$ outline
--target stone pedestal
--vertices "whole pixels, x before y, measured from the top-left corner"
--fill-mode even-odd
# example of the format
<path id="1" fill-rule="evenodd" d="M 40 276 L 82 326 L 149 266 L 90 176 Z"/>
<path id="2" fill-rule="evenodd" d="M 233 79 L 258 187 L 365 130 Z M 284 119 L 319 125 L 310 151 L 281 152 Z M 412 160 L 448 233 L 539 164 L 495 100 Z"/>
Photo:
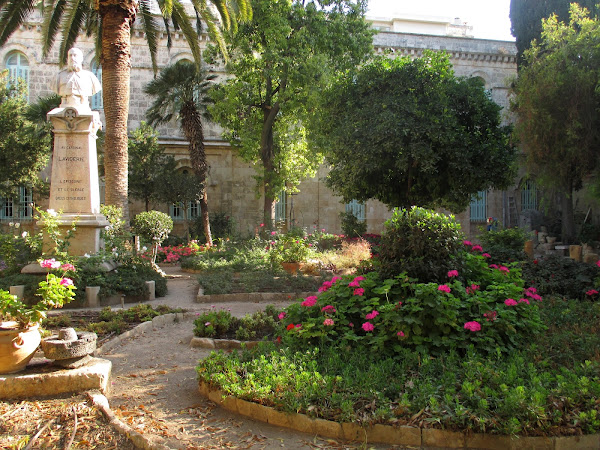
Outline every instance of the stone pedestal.
<path id="1" fill-rule="evenodd" d="M 70 242 L 69 253 L 73 255 L 81 255 L 98 252 L 101 248 L 100 231 L 109 224 L 106 219 L 100 212 L 100 202 L 97 164 L 96 134 L 101 125 L 98 113 L 92 110 L 86 105 L 71 105 L 67 104 L 48 112 L 48 118 L 54 126 L 54 150 L 52 165 L 49 208 L 59 213 L 58 221 L 63 237 L 75 221 L 76 231 Z"/>

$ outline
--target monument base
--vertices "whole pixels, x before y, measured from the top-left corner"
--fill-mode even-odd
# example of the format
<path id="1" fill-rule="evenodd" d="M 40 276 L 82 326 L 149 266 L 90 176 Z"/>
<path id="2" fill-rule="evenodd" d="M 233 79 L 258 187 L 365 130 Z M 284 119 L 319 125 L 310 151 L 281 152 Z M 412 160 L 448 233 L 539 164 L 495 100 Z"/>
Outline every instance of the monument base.
<path id="1" fill-rule="evenodd" d="M 100 231 L 110 224 L 104 215 L 100 214 L 85 214 L 63 213 L 56 219 L 62 240 L 72 228 L 73 223 L 75 223 L 75 230 L 69 241 L 69 245 L 66 252 L 73 256 L 80 256 L 94 254 L 100 251 L 103 247 L 103 242 L 100 236 Z M 48 252 L 54 248 L 54 244 L 46 233 L 44 233 L 43 240 L 43 249 L 44 253 Z M 37 225 L 41 227 L 45 226 L 44 221 L 38 221 Z"/>

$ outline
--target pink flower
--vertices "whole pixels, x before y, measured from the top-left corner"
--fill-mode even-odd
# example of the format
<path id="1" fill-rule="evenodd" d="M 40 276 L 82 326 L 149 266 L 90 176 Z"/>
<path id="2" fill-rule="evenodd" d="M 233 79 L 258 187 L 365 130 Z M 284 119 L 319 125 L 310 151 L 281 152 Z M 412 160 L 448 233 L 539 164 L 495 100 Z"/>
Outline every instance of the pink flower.
<path id="1" fill-rule="evenodd" d="M 365 317 L 365 319 L 370 320 L 374 319 L 375 317 L 379 315 L 379 312 L 375 310 L 371 311 L 373 312 L 367 314 Z"/>
<path id="2" fill-rule="evenodd" d="M 302 328 L 302 324 L 297 324 L 296 323 L 295 328 Z"/>
<path id="3" fill-rule="evenodd" d="M 324 292 L 328 290 L 332 285 L 332 282 L 328 281 L 324 281 L 322 285 L 318 290 L 318 292 Z"/>
<path id="4" fill-rule="evenodd" d="M 465 240 L 464 239 L 463 244 L 466 246 L 471 246 L 473 245 L 471 241 Z"/>
<path id="5" fill-rule="evenodd" d="M 307 307 L 311 307 L 315 305 L 317 302 L 317 297 L 315 296 L 308 296 L 301 304 L 301 306 Z"/>
<path id="6" fill-rule="evenodd" d="M 351 281 L 348 285 L 350 287 L 360 287 L 360 282 L 355 280 Z"/>
<path id="7" fill-rule="evenodd" d="M 480 286 L 475 284 L 470 285 L 472 286 L 466 288 L 467 295 L 468 294 L 472 294 L 476 291 L 480 289 Z"/>
<path id="8" fill-rule="evenodd" d="M 353 326 L 355 325 L 351 322 L 347 325 L 351 328 L 355 327 Z"/>
<path id="9" fill-rule="evenodd" d="M 525 303 L 529 305 L 530 303 L 530 301 L 529 300 L 525 298 L 521 298 L 519 301 L 519 303 Z"/>
<path id="10" fill-rule="evenodd" d="M 73 286 L 73 280 L 69 278 L 65 277 L 61 279 L 60 284 L 64 286 Z"/>
<path id="11" fill-rule="evenodd" d="M 494 264 L 490 264 L 489 266 L 490 268 L 494 268 L 497 269 L 498 267 L 498 265 Z"/>
<path id="12" fill-rule="evenodd" d="M 486 258 L 491 258 L 491 255 L 488 253 L 482 253 L 482 256 Z"/>
<path id="13" fill-rule="evenodd" d="M 264 223 L 260 223 L 260 227 L 264 227 L 265 224 Z"/>
<path id="14" fill-rule="evenodd" d="M 211 323 L 210 322 L 206 322 L 204 325 L 207 327 L 211 325 Z"/>
<path id="15" fill-rule="evenodd" d="M 406 335 L 402 332 L 404 331 L 398 331 L 397 334 L 397 336 L 402 337 L 403 337 Z"/>
<path id="16" fill-rule="evenodd" d="M 335 276 L 331 279 L 331 283 L 334 284 L 342 278 L 342 277 L 339 276 Z"/>
<path id="17" fill-rule="evenodd" d="M 513 306 L 517 305 L 517 302 L 513 299 L 506 299 L 504 302 L 505 305 L 508 306 Z"/>
<path id="18" fill-rule="evenodd" d="M 456 270 L 452 270 L 448 271 L 447 275 L 449 278 L 456 277 L 459 275 L 458 271 Z"/>
<path id="19" fill-rule="evenodd" d="M 505 273 L 506 274 L 507 274 L 511 271 L 506 267 L 504 266 L 500 266 L 499 265 L 498 270 Z"/>
<path id="20" fill-rule="evenodd" d="M 281 312 L 278 316 L 279 320 L 283 320 L 286 316 L 287 315 L 286 312 Z"/>
<path id="21" fill-rule="evenodd" d="M 363 330 L 367 332 L 369 331 L 373 331 L 374 330 L 374 326 L 373 324 L 369 322 L 364 322 L 362 326 Z"/>
<path id="22" fill-rule="evenodd" d="M 497 317 L 497 312 L 495 311 L 492 311 L 488 312 L 483 314 L 485 315 L 483 315 L 486 319 L 486 321 L 495 321 Z"/>
<path id="23" fill-rule="evenodd" d="M 65 263 L 60 266 L 61 270 L 66 271 L 74 271 L 76 270 L 74 266 L 73 265 L 69 263 Z"/>
<path id="24" fill-rule="evenodd" d="M 479 245 L 474 245 L 471 250 L 474 251 L 481 251 L 483 250 L 481 246 Z"/>
<path id="25" fill-rule="evenodd" d="M 451 288 L 448 286 L 444 284 L 438 286 L 438 291 L 440 291 L 444 292 L 449 293 L 451 292 Z"/>
<path id="26" fill-rule="evenodd" d="M 323 325 L 328 326 L 332 326 L 334 325 L 334 321 L 330 318 L 326 318 L 323 323 Z"/>
<path id="27" fill-rule="evenodd" d="M 276 235 L 277 232 L 275 231 L 271 231 L 271 235 L 274 236 L 272 235 Z"/>
<path id="28" fill-rule="evenodd" d="M 600 261 L 599 259 L 596 263 L 597 266 L 600 267 Z"/>
<path id="29" fill-rule="evenodd" d="M 474 332 L 482 330 L 481 329 L 481 325 L 476 321 L 469 321 L 471 322 L 466 322 L 464 325 L 464 329 Z"/>
<path id="30" fill-rule="evenodd" d="M 325 305 L 321 310 L 322 312 L 327 313 L 335 313 L 336 311 L 335 307 L 334 307 L 331 305 Z"/>
<path id="31" fill-rule="evenodd" d="M 40 266 L 44 268 L 46 268 L 57 269 L 61 267 L 61 263 L 52 258 L 53 259 L 43 260 L 40 264 Z"/>
<path id="32" fill-rule="evenodd" d="M 586 291 L 586 295 L 590 296 L 597 295 L 599 292 L 597 290 L 593 289 Z"/>
<path id="33" fill-rule="evenodd" d="M 364 294 L 364 289 L 362 288 L 358 288 L 353 291 L 353 295 L 358 296 L 363 296 Z"/>
<path id="34" fill-rule="evenodd" d="M 353 281 L 357 281 L 359 282 L 365 279 L 365 277 L 363 276 L 359 276 L 355 277 Z"/>

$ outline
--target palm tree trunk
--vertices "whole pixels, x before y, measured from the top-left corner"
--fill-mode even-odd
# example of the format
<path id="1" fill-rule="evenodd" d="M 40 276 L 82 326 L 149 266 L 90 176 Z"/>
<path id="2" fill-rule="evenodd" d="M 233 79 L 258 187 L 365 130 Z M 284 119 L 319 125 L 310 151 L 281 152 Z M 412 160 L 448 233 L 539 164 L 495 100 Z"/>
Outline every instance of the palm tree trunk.
<path id="1" fill-rule="evenodd" d="M 103 97 L 106 126 L 104 158 L 106 179 L 106 204 L 122 207 L 125 223 L 129 224 L 128 191 L 128 165 L 127 126 L 128 122 L 131 48 L 130 37 L 131 30 L 137 11 L 137 0 L 123 0 L 117 3 L 112 0 L 99 0 L 99 12 L 102 19 L 102 50 L 101 63 L 102 67 Z"/>

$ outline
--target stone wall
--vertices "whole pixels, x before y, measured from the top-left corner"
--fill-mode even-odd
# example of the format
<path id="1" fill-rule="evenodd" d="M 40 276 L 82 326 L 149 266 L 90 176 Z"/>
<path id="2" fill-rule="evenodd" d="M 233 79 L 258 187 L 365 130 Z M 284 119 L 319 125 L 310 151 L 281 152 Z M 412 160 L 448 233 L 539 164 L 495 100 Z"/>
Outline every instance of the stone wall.
<path id="1" fill-rule="evenodd" d="M 448 52 L 457 74 L 461 76 L 477 76 L 483 79 L 494 100 L 505 108 L 508 104 L 507 80 L 516 75 L 515 46 L 512 42 L 391 32 L 381 32 L 375 38 L 374 43 L 377 53 L 388 49 L 392 55 L 420 56 L 424 49 L 443 50 Z M 205 131 L 208 158 L 210 166 L 208 197 L 211 211 L 222 212 L 235 218 L 241 232 L 250 234 L 261 221 L 263 200 L 256 193 L 253 166 L 238 159 L 233 149 L 220 138 L 221 130 L 216 124 L 206 124 Z M 287 198 L 287 219 L 292 215 L 296 225 L 309 228 L 324 228 L 330 232 L 341 232 L 339 213 L 345 210 L 345 205 L 325 185 L 326 168 L 322 167 L 314 178 L 305 181 L 299 186 L 300 192 Z M 26 55 L 30 64 L 30 101 L 34 102 L 38 97 L 50 94 L 49 83 L 58 70 L 58 51 L 54 49 L 46 59 L 41 56 L 40 24 L 41 18 L 37 16 L 15 33 L 9 42 L 0 49 L 0 68 L 4 68 L 7 57 L 12 51 L 19 51 Z M 141 31 L 136 30 L 132 37 L 131 99 L 129 117 L 129 129 L 138 127 L 151 103 L 151 99 L 143 93 L 143 88 L 154 76 L 146 43 Z M 159 128 L 161 143 L 167 152 L 173 154 L 181 167 L 189 167 L 187 147 L 177 123 Z M 183 36 L 175 32 L 170 51 L 166 47 L 166 35 L 161 36 L 157 60 L 160 68 L 182 59 L 193 59 Z M 382 231 L 383 223 L 391 215 L 386 206 L 376 201 L 367 201 L 366 208 L 368 231 L 376 233 Z M 487 214 L 501 219 L 505 216 L 507 194 L 500 192 L 490 193 Z M 94 47 L 91 39 L 80 37 L 76 45 L 84 52 L 84 68 L 89 69 L 94 56 Z M 476 231 L 476 224 L 470 224 L 469 211 L 456 215 L 468 235 Z M 131 207 L 132 215 L 142 210 L 143 204 L 135 201 Z M 167 212 L 167 205 L 151 205 L 155 208 Z M 204 48 L 208 40 L 206 35 L 200 39 Z M 504 121 L 511 121 L 507 115 Z"/>

